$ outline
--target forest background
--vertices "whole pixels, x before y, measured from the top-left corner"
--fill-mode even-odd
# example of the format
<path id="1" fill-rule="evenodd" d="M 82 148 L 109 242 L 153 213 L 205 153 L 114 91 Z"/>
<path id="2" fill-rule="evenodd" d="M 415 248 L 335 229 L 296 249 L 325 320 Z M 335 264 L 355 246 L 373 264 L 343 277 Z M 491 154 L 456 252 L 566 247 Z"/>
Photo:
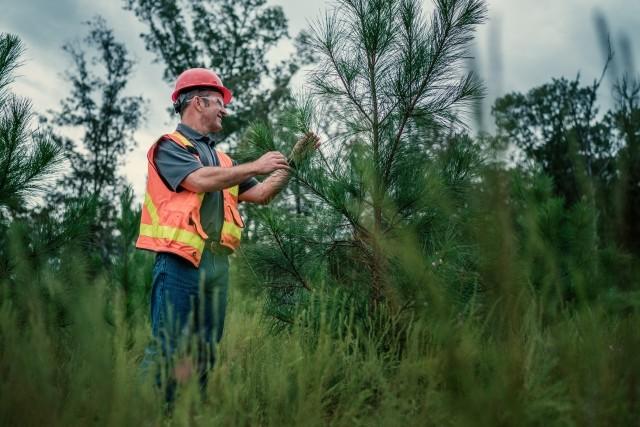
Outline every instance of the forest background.
<path id="1" fill-rule="evenodd" d="M 414 425 L 628 424 L 638 417 L 638 291 L 640 243 L 640 79 L 633 63 L 632 36 L 612 37 L 613 21 L 595 12 L 593 48 L 599 72 L 592 78 L 559 75 L 528 89 L 499 95 L 487 109 L 487 87 L 470 63 L 474 33 L 488 21 L 487 4 L 478 0 L 399 1 L 359 0 L 336 2 L 293 38 L 291 56 L 270 62 L 268 54 L 289 36 L 283 8 L 258 0 L 199 2 L 127 0 L 121 6 L 142 25 L 144 46 L 156 59 L 155 70 L 168 84 L 187 66 L 206 66 L 217 70 L 237 95 L 219 141 L 241 161 L 274 149 L 288 152 L 299 135 L 314 130 L 325 140 L 320 152 L 300 162 L 288 190 L 271 207 L 244 207 L 248 227 L 242 251 L 233 256 L 233 282 L 227 331 L 206 401 L 200 401 L 195 384 L 184 384 L 171 417 L 163 413 L 158 395 L 136 375 L 148 335 L 148 296 L 153 255 L 133 250 L 141 209 L 124 172 L 135 148 L 148 144 L 137 133 L 156 104 L 135 84 L 136 60 L 106 18 L 95 16 L 83 25 L 84 36 L 66 42 L 58 54 L 67 57 L 64 94 L 54 108 L 42 109 L 25 98 L 19 82 L 25 47 L 18 34 L 0 37 L 0 234 L 2 256 L 0 306 L 0 370 L 4 376 L 0 414 L 3 424 L 58 424 L 347 424 Z M 495 79 L 502 75 L 500 47 L 495 45 L 489 59 Z M 291 82 L 305 75 L 302 92 Z"/>

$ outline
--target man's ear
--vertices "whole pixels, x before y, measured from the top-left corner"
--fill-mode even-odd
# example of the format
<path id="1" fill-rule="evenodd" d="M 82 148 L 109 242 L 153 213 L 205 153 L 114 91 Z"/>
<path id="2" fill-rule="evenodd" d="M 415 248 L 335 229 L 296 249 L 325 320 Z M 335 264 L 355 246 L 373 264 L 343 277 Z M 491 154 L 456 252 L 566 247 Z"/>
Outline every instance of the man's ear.
<path id="1" fill-rule="evenodd" d="M 209 103 L 207 102 L 209 101 L 202 98 L 199 96 L 195 96 L 196 101 L 197 105 L 197 109 L 198 111 L 202 111 L 204 107 L 207 107 L 207 105 L 205 102 Z"/>

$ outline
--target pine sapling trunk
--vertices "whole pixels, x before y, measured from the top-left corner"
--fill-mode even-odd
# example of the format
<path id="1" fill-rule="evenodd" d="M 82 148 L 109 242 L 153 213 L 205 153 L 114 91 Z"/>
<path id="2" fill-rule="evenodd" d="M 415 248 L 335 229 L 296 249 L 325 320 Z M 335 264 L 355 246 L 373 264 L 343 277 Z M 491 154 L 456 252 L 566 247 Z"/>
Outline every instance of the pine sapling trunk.
<path id="1" fill-rule="evenodd" d="M 373 211 L 373 232 L 370 237 L 371 253 L 371 259 L 370 264 L 372 280 L 371 284 L 370 301 L 372 307 L 378 305 L 382 300 L 384 296 L 384 283 L 386 276 L 384 257 L 381 246 L 382 230 L 382 204 L 381 189 L 379 176 L 376 172 L 374 180 Z"/>
<path id="2" fill-rule="evenodd" d="M 381 170 L 382 161 L 381 154 L 380 123 L 377 94 L 376 67 L 376 53 L 370 51 L 368 61 L 368 76 L 371 94 L 372 108 L 372 137 L 374 174 L 373 177 L 373 230 L 371 243 L 372 247 L 371 271 L 372 279 L 372 286 L 370 294 L 370 304 L 372 308 L 377 306 L 382 300 L 384 296 L 384 285 L 387 272 L 385 268 L 385 260 L 380 243 L 382 237 L 383 227 L 383 216 L 382 211 L 383 207 L 384 193 Z"/>

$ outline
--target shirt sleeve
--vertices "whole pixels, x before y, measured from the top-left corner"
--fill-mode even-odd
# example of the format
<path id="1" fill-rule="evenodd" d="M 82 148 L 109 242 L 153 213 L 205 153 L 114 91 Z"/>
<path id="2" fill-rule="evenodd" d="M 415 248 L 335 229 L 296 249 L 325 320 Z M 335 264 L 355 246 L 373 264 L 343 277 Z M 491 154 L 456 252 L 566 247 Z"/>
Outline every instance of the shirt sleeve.
<path id="1" fill-rule="evenodd" d="M 164 139 L 159 144 L 155 154 L 155 163 L 159 174 L 167 186 L 174 192 L 181 190 L 180 185 L 185 178 L 191 173 L 203 167 L 199 159 L 184 147 L 170 140 Z"/>
<path id="2" fill-rule="evenodd" d="M 239 194 L 241 194 L 250 189 L 261 182 L 254 177 L 251 177 L 239 184 Z M 237 161 L 233 160 L 233 164 L 234 166 L 239 165 Z"/>

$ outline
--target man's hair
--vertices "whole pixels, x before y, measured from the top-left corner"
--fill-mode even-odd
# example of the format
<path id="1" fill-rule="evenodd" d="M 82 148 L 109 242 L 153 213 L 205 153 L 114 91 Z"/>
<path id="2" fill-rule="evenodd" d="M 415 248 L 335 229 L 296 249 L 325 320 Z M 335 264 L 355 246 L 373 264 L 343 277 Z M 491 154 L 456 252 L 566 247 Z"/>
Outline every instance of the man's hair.
<path id="1" fill-rule="evenodd" d="M 180 114 L 181 118 L 188 103 L 196 96 L 204 96 L 211 92 L 217 92 L 221 94 L 223 93 L 219 90 L 212 87 L 194 87 L 196 88 L 191 88 L 180 93 L 174 105 L 174 109 L 176 113 Z"/>

